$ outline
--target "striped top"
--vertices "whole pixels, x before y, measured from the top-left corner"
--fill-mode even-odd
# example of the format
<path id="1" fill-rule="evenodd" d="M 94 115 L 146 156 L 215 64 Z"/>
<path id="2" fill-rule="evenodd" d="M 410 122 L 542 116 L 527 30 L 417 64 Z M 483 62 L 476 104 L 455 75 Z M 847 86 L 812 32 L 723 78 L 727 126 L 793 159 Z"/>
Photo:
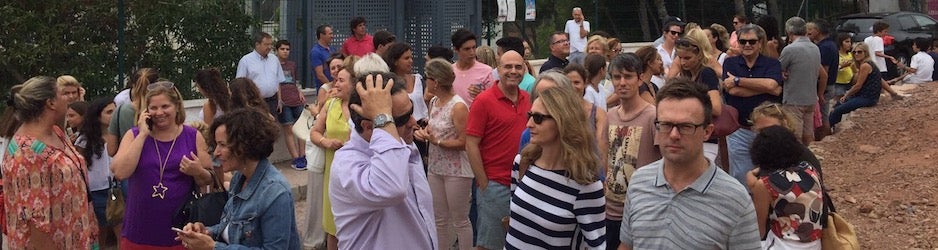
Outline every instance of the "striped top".
<path id="1" fill-rule="evenodd" d="M 708 168 L 688 187 L 679 192 L 673 191 L 664 176 L 663 160 L 659 160 L 637 170 L 633 175 L 628 189 L 620 235 L 621 242 L 626 245 L 631 245 L 633 249 L 761 249 L 759 231 L 754 206 L 745 188 L 731 176 L 720 170 L 711 162 Z"/>
<path id="2" fill-rule="evenodd" d="M 598 180 L 586 185 L 579 184 L 566 177 L 564 170 L 546 170 L 532 164 L 514 191 L 511 199 L 509 228 L 504 249 L 605 249 L 605 200 L 602 188 L 602 182 Z"/>

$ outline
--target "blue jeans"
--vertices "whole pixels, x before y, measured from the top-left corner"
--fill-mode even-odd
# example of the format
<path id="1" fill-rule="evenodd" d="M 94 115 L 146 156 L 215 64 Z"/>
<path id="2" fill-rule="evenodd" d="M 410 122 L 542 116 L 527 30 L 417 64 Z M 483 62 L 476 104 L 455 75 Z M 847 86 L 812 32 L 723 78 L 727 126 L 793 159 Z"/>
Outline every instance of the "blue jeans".
<path id="1" fill-rule="evenodd" d="M 752 130 L 741 128 L 728 136 L 727 137 L 727 148 L 729 157 L 730 169 L 729 167 L 730 173 L 729 174 L 739 181 L 742 185 L 748 189 L 746 178 L 746 174 L 755 167 L 751 161 L 750 151 L 750 147 L 756 135 Z"/>
<path id="2" fill-rule="evenodd" d="M 829 121 L 831 126 L 835 125 L 841 121 L 843 115 L 850 112 L 862 107 L 870 107 L 875 105 L 879 101 L 870 98 L 862 97 L 858 97 L 854 96 L 847 99 L 846 102 L 840 103 L 835 104 L 834 109 L 830 114 Z"/>

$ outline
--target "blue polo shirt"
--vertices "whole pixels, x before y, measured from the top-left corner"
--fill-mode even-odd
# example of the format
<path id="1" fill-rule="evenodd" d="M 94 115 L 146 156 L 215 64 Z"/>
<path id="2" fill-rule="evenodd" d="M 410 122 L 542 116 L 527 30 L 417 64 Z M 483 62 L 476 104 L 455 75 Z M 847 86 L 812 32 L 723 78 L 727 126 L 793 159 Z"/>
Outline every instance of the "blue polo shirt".
<path id="1" fill-rule="evenodd" d="M 783 83 L 781 72 L 781 63 L 777 60 L 760 54 L 751 69 L 747 64 L 743 56 L 737 56 L 726 58 L 723 65 L 723 78 L 728 77 L 728 72 L 738 77 L 751 78 L 770 78 L 774 80 L 781 86 Z M 732 106 L 738 110 L 738 119 L 740 124 L 747 127 L 753 125 L 748 121 L 750 115 L 754 108 L 766 101 L 773 102 L 781 102 L 781 97 L 765 93 L 749 97 L 742 97 L 730 95 L 725 89 L 723 94 L 726 104 Z"/>
<path id="2" fill-rule="evenodd" d="M 324 74 L 329 81 L 332 81 L 333 79 L 330 72 L 328 62 L 327 62 L 330 55 L 330 48 L 323 46 L 317 42 L 314 46 L 310 52 L 309 56 L 312 82 L 315 85 L 307 87 L 315 87 L 317 90 L 323 83 L 316 76 L 315 67 L 322 65 Z"/>
<path id="3" fill-rule="evenodd" d="M 839 67 L 839 53 L 838 48 L 836 44 L 832 38 L 828 36 L 828 37 L 820 41 L 817 45 L 818 46 L 821 58 L 821 64 L 826 67 L 828 73 L 828 77 L 827 86 L 831 86 L 835 84 Z"/>

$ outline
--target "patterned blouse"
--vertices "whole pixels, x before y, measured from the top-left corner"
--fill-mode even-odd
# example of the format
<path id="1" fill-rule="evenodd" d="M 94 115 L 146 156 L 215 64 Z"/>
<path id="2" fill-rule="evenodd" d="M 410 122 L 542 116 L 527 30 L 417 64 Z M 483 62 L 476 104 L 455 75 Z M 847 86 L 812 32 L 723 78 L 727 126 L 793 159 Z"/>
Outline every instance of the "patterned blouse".
<path id="1" fill-rule="evenodd" d="M 71 145 L 60 128 L 54 126 L 54 132 L 67 148 L 51 147 L 36 138 L 22 135 L 14 135 L 7 148 L 3 167 L 4 205 L 7 222 L 8 242 L 10 249 L 24 249 L 29 245 L 36 244 L 30 242 L 30 226 L 49 234 L 57 249 L 90 249 L 97 230 L 97 222 L 93 216 L 87 193 L 87 168 L 82 157 Z"/>
<path id="2" fill-rule="evenodd" d="M 428 171 L 431 173 L 445 176 L 464 177 L 472 178 L 473 176 L 466 152 L 463 150 L 454 150 L 446 149 L 434 144 L 430 144 L 428 155 Z M 458 137 L 452 115 L 453 107 L 458 103 L 465 104 L 464 100 L 458 95 L 454 95 L 448 102 L 441 107 L 436 106 L 439 99 L 435 97 L 431 100 L 431 109 L 428 126 L 435 136 L 435 138 L 442 140 L 456 139 Z"/>
<path id="3" fill-rule="evenodd" d="M 786 169 L 779 169 L 765 176 L 760 177 L 760 181 L 765 185 L 772 199 L 769 216 L 769 226 L 771 232 L 781 239 L 802 242 L 812 242 L 822 237 L 821 214 L 823 207 L 823 196 L 825 195 L 822 191 L 818 173 L 815 168 L 803 160 L 800 164 Z"/>

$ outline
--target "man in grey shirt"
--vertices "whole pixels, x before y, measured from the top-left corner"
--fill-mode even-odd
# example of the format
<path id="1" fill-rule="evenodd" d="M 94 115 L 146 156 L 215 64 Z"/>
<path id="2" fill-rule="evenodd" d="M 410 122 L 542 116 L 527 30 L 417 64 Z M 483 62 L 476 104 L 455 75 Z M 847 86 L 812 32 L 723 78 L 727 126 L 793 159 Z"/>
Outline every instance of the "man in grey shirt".
<path id="1" fill-rule="evenodd" d="M 704 157 L 703 144 L 714 130 L 711 116 L 712 110 L 706 88 L 687 79 L 677 78 L 670 81 L 658 92 L 657 115 L 655 136 L 663 159 L 640 168 L 631 177 L 623 210 L 618 249 L 761 249 L 760 238 L 754 205 L 742 184 Z"/>
<path id="2" fill-rule="evenodd" d="M 799 17 L 792 17 L 786 21 L 785 28 L 789 39 L 794 41 L 785 47 L 781 53 L 779 60 L 783 71 L 783 76 L 787 76 L 783 85 L 783 104 L 792 114 L 794 118 L 795 136 L 801 139 L 803 144 L 807 145 L 814 140 L 814 117 L 815 105 L 818 105 L 818 100 L 823 100 L 823 93 L 826 86 L 828 76 L 826 71 L 821 64 L 820 52 L 818 47 L 806 36 L 806 21 Z"/>

